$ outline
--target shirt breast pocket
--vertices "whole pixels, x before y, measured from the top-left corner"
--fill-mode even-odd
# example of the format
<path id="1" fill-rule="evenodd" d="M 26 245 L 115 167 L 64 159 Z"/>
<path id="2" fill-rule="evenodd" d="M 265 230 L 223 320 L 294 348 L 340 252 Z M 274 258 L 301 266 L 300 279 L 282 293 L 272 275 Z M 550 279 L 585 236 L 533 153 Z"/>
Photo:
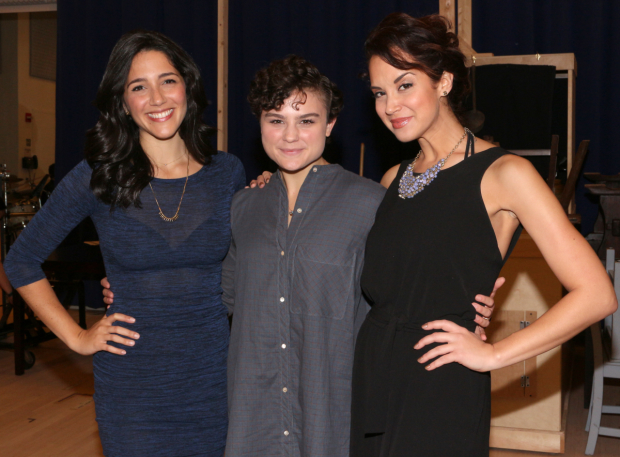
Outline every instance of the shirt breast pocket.
<path id="1" fill-rule="evenodd" d="M 297 314 L 342 320 L 353 293 L 355 254 L 334 247 L 301 244 L 296 247 L 293 258 L 291 306 L 291 313 Z"/>

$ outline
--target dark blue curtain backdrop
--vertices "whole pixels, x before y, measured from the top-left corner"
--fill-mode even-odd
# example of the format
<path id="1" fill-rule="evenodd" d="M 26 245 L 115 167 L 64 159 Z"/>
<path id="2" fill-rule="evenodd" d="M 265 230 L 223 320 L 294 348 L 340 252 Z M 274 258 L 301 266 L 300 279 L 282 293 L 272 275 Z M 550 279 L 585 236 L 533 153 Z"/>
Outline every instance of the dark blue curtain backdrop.
<path id="1" fill-rule="evenodd" d="M 249 84 L 255 72 L 272 60 L 293 53 L 300 54 L 311 61 L 340 86 L 345 95 L 345 106 L 328 146 L 327 158 L 354 172 L 358 172 L 360 142 L 366 143 L 365 175 L 376 180 L 392 165 L 415 154 L 418 144 L 399 144 L 376 117 L 367 84 L 357 76 L 365 69 L 363 42 L 368 32 L 388 13 L 401 10 L 416 16 L 438 12 L 438 0 L 368 0 L 363 2 L 350 0 L 280 1 L 230 0 L 229 101 L 229 151 L 239 156 L 245 165 L 248 179 L 273 166 L 263 153 L 257 120 L 251 115 L 246 99 Z M 607 0 L 473 0 L 473 46 L 478 51 L 502 55 L 574 52 L 578 63 L 577 92 L 577 140 L 590 139 L 590 154 L 583 169 L 611 174 L 620 173 L 620 156 L 614 148 L 620 144 L 620 114 L 615 108 L 620 105 L 620 87 L 615 83 L 620 65 L 620 28 L 620 2 Z M 112 46 L 122 33 L 137 27 L 156 29 L 169 35 L 193 55 L 202 70 L 209 98 L 215 103 L 216 89 L 216 0 L 179 0 L 172 2 L 157 0 L 101 0 L 94 2 L 79 0 L 61 0 L 58 11 L 57 153 L 58 173 L 61 177 L 82 158 L 84 131 L 96 123 L 97 113 L 91 105 Z M 578 210 L 583 216 L 583 233 L 590 232 L 598 207 L 587 198 L 581 181 L 577 193 Z M 215 104 L 209 108 L 206 119 L 214 126 L 216 118 Z"/>
<path id="2" fill-rule="evenodd" d="M 99 113 L 92 105 L 112 48 L 123 33 L 138 28 L 154 30 L 164 33 L 185 49 L 195 60 L 201 70 L 208 98 L 212 103 L 207 109 L 205 120 L 211 125 L 216 125 L 217 53 L 217 0 L 177 0 L 173 2 L 160 0 L 99 0 L 95 1 L 73 0 L 58 1 L 58 51 L 56 105 L 56 168 L 57 180 L 61 178 L 83 158 L 85 131 L 95 125 Z"/>

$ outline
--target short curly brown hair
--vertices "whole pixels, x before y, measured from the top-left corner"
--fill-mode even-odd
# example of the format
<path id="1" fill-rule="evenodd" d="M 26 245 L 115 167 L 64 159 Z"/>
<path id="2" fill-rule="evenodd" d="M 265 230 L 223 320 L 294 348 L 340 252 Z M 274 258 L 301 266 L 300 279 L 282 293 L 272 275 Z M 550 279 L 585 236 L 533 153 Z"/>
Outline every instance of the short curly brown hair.
<path id="1" fill-rule="evenodd" d="M 468 71 L 465 65 L 465 57 L 459 48 L 459 39 L 450 29 L 450 22 L 441 15 L 431 15 L 419 18 L 415 18 L 403 13 L 391 13 L 382 20 L 369 35 L 365 43 L 365 51 L 368 62 L 374 55 L 379 57 L 393 67 L 403 70 L 417 69 L 425 73 L 435 84 L 439 81 L 444 71 L 454 74 L 452 89 L 447 98 L 452 111 L 460 118 L 463 111 L 463 103 L 466 96 L 471 90 Z"/>
<path id="2" fill-rule="evenodd" d="M 335 119 L 343 108 L 343 95 L 336 85 L 323 75 L 319 71 L 314 65 L 301 57 L 295 55 L 291 55 L 283 59 L 273 61 L 266 67 L 257 72 L 254 79 L 251 83 L 248 98 L 253 114 L 259 119 L 263 111 L 279 110 L 287 98 L 296 93 L 302 94 L 303 98 L 299 103 L 304 103 L 307 91 L 316 92 L 322 98 L 326 108 L 329 122 Z"/>

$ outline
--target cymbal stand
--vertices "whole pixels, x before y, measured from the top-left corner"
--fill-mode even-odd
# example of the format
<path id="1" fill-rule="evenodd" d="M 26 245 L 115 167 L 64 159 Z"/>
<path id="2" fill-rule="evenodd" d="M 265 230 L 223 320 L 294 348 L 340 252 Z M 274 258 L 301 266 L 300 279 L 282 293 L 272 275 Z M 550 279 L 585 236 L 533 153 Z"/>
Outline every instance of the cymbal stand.
<path id="1" fill-rule="evenodd" d="M 2 192 L 1 197 L 4 203 L 5 211 L 0 224 L 0 260 L 3 264 L 7 253 L 8 243 L 7 231 L 8 223 L 8 179 L 10 175 L 7 170 L 7 164 L 0 164 L 0 181 L 2 184 Z M 2 299 L 3 311 L 5 310 L 4 306 L 8 303 L 4 292 L 2 292 Z"/>

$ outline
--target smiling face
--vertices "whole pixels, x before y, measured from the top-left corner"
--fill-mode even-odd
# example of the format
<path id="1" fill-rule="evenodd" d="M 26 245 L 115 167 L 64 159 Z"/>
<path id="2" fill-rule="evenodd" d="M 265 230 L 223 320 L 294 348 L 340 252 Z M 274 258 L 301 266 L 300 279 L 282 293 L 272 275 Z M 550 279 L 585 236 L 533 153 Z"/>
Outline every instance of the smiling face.
<path id="1" fill-rule="evenodd" d="M 450 109 L 443 95 L 444 90 L 449 93 L 452 87 L 452 76 L 449 72 L 443 74 L 438 84 L 422 71 L 416 69 L 402 70 L 390 65 L 378 56 L 373 56 L 369 63 L 369 75 L 377 113 L 387 127 L 392 131 L 399 141 L 408 142 L 427 135 L 436 127 L 441 110 Z"/>
<path id="2" fill-rule="evenodd" d="M 286 99 L 279 110 L 262 111 L 260 120 L 262 143 L 267 154 L 278 166 L 284 172 L 293 173 L 308 170 L 310 166 L 321 161 L 326 139 L 330 135 L 336 119 L 328 123 L 327 112 L 324 101 L 316 92 L 306 91 L 306 98 L 303 104 L 304 94 L 295 93 Z"/>
<path id="3" fill-rule="evenodd" d="M 157 51 L 142 51 L 134 56 L 125 86 L 124 99 L 124 105 L 139 128 L 141 141 L 162 140 L 167 140 L 176 136 L 187 111 L 186 90 L 184 81 L 178 71 L 170 62 L 168 58 L 164 53 Z"/>

